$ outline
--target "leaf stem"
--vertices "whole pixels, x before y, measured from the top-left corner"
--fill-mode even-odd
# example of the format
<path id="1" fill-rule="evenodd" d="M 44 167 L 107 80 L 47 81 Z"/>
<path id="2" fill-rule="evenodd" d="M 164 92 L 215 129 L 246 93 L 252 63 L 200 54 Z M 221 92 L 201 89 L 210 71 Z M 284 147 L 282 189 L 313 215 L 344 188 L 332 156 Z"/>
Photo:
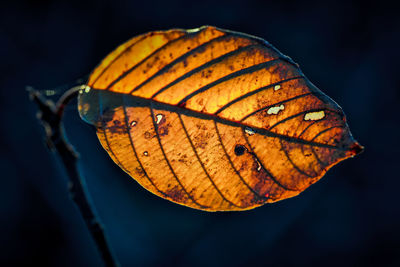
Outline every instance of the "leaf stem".
<path id="1" fill-rule="evenodd" d="M 67 140 L 62 122 L 65 106 L 73 99 L 77 97 L 83 86 L 77 86 L 72 88 L 62 95 L 55 105 L 51 100 L 46 99 L 40 92 L 31 88 L 27 88 L 30 95 L 31 100 L 37 104 L 39 110 L 37 116 L 44 128 L 46 133 L 46 142 L 49 148 L 58 155 L 61 159 L 69 178 L 69 192 L 72 199 L 77 206 L 86 224 L 90 233 L 96 244 L 97 248 L 103 259 L 105 266 L 118 266 L 118 263 L 114 257 L 105 235 L 103 227 L 95 213 L 95 208 L 90 202 L 88 193 L 84 186 L 83 179 L 78 169 L 77 163 L 78 161 L 78 155 L 72 146 Z"/>

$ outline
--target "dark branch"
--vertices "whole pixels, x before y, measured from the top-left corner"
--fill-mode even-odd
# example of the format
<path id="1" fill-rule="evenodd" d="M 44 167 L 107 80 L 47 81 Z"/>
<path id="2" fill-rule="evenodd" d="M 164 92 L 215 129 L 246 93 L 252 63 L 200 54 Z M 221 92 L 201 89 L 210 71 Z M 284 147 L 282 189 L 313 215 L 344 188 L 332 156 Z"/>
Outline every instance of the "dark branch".
<path id="1" fill-rule="evenodd" d="M 110 247 L 106 239 L 103 228 L 95 214 L 95 210 L 89 201 L 88 194 L 85 189 L 77 166 L 78 156 L 73 147 L 68 142 L 66 138 L 62 122 L 62 118 L 64 113 L 64 109 L 68 102 L 77 97 L 83 86 L 77 86 L 67 91 L 59 100 L 56 105 L 51 101 L 44 98 L 41 93 L 31 88 L 27 88 L 30 94 L 31 99 L 39 106 L 38 118 L 46 131 L 46 141 L 48 146 L 52 151 L 57 153 L 65 167 L 69 178 L 69 190 L 71 197 L 77 206 L 94 240 L 106 266 L 119 266 L 116 260 L 112 255 Z"/>

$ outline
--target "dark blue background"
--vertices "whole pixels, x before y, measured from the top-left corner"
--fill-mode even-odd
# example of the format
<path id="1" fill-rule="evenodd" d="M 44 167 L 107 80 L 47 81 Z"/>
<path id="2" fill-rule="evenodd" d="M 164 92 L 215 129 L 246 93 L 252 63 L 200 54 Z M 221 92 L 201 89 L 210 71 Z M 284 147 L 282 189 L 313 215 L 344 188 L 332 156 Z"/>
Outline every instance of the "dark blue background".
<path id="1" fill-rule="evenodd" d="M 66 116 L 65 125 L 69 139 L 81 155 L 80 167 L 86 179 L 88 188 L 115 252 L 122 266 L 142 265 L 147 266 L 247 266 L 251 265 L 278 266 L 304 265 L 333 266 L 400 266 L 399 155 L 399 35 L 399 12 L 390 2 L 380 1 L 320 1 L 313 3 L 306 1 L 223 1 L 205 0 L 200 2 L 152 1 L 45 1 L 12 1 L 2 4 L 0 12 L 0 95 L 0 165 L 1 177 L 0 206 L 0 265 L 92 266 L 102 264 L 81 217 L 67 194 L 67 180 L 61 165 L 46 149 L 43 142 L 43 130 L 35 119 L 36 107 L 28 98 L 24 86 L 30 85 L 40 89 L 55 89 L 60 93 L 80 78 L 86 77 L 102 58 L 127 39 L 148 31 L 178 27 L 193 28 L 207 24 L 251 34 L 264 38 L 298 62 L 310 80 L 341 105 L 347 115 L 350 127 L 355 137 L 366 149 L 364 153 L 335 167 L 320 181 L 297 197 L 245 212 L 227 213 L 207 213 L 179 206 L 156 197 L 142 188 L 115 165 L 101 147 L 92 128 L 80 120 L 74 105 L 70 106 Z"/>

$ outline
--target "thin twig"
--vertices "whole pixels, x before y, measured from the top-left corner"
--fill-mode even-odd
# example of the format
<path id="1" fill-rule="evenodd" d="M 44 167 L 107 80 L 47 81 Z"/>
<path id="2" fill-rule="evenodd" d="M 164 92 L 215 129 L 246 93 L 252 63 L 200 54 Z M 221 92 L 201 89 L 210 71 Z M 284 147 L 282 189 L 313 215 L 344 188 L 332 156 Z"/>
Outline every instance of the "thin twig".
<path id="1" fill-rule="evenodd" d="M 65 137 L 65 132 L 62 122 L 62 118 L 64 113 L 64 109 L 68 102 L 77 97 L 83 86 L 76 86 L 66 92 L 58 101 L 56 105 L 51 101 L 44 98 L 41 93 L 31 88 L 27 88 L 30 94 L 31 99 L 37 104 L 39 109 L 38 118 L 45 129 L 47 144 L 52 151 L 56 152 L 61 159 L 69 178 L 69 190 L 71 197 L 77 206 L 93 238 L 106 266 L 119 266 L 112 253 L 109 245 L 105 236 L 104 230 L 97 217 L 93 205 L 89 202 L 88 194 L 84 187 L 83 180 L 77 167 L 78 156 L 71 144 L 70 145 Z"/>

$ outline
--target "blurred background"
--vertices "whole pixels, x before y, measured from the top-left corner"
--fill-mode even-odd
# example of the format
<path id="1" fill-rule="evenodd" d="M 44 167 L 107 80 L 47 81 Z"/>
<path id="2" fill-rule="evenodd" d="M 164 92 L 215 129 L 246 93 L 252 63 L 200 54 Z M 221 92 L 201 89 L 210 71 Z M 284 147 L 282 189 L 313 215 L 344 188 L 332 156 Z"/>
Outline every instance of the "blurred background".
<path id="1" fill-rule="evenodd" d="M 207 213 L 183 207 L 161 199 L 143 189 L 117 166 L 102 149 L 92 128 L 80 120 L 74 103 L 68 108 L 65 123 L 68 138 L 81 155 L 80 168 L 85 177 L 88 189 L 115 253 L 122 266 L 334 266 L 400 266 L 400 214 L 399 199 L 400 177 L 398 173 L 400 144 L 399 139 L 400 124 L 399 117 L 400 83 L 399 66 L 400 28 L 398 9 L 384 1 L 237 1 L 129 1 L 28 0 L 3 2 L 0 11 L 0 120 L 0 177 L 0 266 L 34 265 L 45 266 L 100 266 L 101 261 L 80 214 L 68 196 L 67 181 L 62 165 L 47 149 L 43 141 L 44 133 L 36 118 L 36 106 L 29 101 L 25 87 L 29 85 L 42 90 L 55 90 L 60 94 L 78 80 L 86 77 L 102 58 L 123 42 L 134 36 L 148 31 L 175 28 L 193 28 L 208 24 L 262 37 L 299 63 L 306 76 L 324 92 L 342 106 L 354 136 L 365 148 L 365 153 L 336 165 L 318 182 L 297 197 L 244 212 L 222 213 Z"/>

